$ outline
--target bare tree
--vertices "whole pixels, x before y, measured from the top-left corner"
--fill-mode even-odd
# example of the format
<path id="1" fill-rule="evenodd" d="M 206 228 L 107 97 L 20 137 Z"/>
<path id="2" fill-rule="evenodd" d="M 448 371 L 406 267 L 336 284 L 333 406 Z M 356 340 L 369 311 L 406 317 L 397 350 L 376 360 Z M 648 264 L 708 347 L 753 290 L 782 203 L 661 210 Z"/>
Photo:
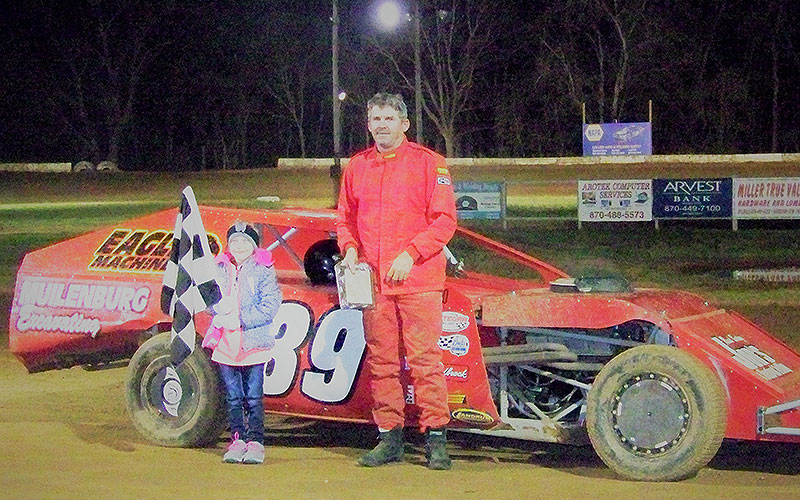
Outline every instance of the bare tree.
<path id="1" fill-rule="evenodd" d="M 496 26 L 500 14 L 495 6 L 490 3 L 477 0 L 451 0 L 445 9 L 428 8 L 427 2 L 421 1 L 421 52 L 423 107 L 425 114 L 433 123 L 444 142 L 447 156 L 457 156 L 459 152 L 459 137 L 471 130 L 464 126 L 471 113 L 482 105 L 474 94 L 476 90 L 476 79 L 484 66 L 490 65 L 499 33 Z M 414 91 L 413 54 L 410 45 L 387 42 L 371 38 L 371 45 L 384 56 L 404 87 L 409 91 Z"/>
<path id="2" fill-rule="evenodd" d="M 619 120 L 623 114 L 627 87 L 631 72 L 631 66 L 650 42 L 652 31 L 645 23 L 650 15 L 649 0 L 624 1 L 620 0 L 584 0 L 577 2 L 556 2 L 549 7 L 549 12 L 537 20 L 544 25 L 534 27 L 540 34 L 540 40 L 552 60 L 551 66 L 558 68 L 567 90 L 576 107 L 588 99 L 596 104 L 596 121 Z"/>
<path id="3" fill-rule="evenodd" d="M 784 59 L 790 58 L 792 54 L 797 57 L 796 53 L 793 49 L 792 44 L 789 15 L 790 4 L 785 0 L 770 2 L 768 9 L 770 22 L 768 28 L 769 46 L 771 69 L 771 117 L 772 121 L 770 133 L 771 137 L 770 148 L 771 152 L 780 152 L 781 97 L 782 75 L 781 69 Z M 797 70 L 796 59 L 795 60 L 795 70 Z"/>
<path id="4" fill-rule="evenodd" d="M 117 1 L 112 4 L 90 3 L 86 10 L 80 12 L 84 22 L 90 26 L 89 34 L 79 31 L 55 40 L 63 68 L 68 76 L 65 85 L 54 85 L 53 101 L 60 110 L 63 123 L 81 145 L 81 149 L 96 160 L 120 161 L 121 146 L 130 127 L 143 75 L 148 64 L 166 43 L 155 36 L 157 25 L 164 14 L 163 10 L 153 11 L 149 4 L 133 5 L 129 2 Z M 58 12 L 50 10 L 50 22 L 61 18 Z"/>
<path id="5" fill-rule="evenodd" d="M 314 54 L 307 54 L 299 60 L 292 61 L 288 58 L 280 58 L 286 62 L 278 67 L 273 66 L 266 87 L 267 91 L 279 108 L 273 113 L 278 117 L 289 122 L 297 134 L 297 141 L 301 158 L 306 158 L 308 153 L 306 141 L 306 109 L 309 105 L 307 98 L 307 93 L 309 85 L 309 68 L 313 63 Z"/>
<path id="6" fill-rule="evenodd" d="M 247 35 L 261 48 L 261 59 L 247 73 L 258 82 L 266 97 L 266 111 L 269 117 L 288 133 L 279 133 L 280 139 L 288 154 L 305 158 L 317 150 L 319 137 L 312 130 L 319 103 L 323 101 L 330 108 L 330 98 L 323 99 L 319 97 L 330 93 L 330 66 L 319 61 L 328 61 L 330 57 L 330 43 L 327 38 L 328 32 L 319 24 L 322 19 L 318 12 L 312 11 L 302 14 L 275 6 L 268 14 L 260 29 Z"/>

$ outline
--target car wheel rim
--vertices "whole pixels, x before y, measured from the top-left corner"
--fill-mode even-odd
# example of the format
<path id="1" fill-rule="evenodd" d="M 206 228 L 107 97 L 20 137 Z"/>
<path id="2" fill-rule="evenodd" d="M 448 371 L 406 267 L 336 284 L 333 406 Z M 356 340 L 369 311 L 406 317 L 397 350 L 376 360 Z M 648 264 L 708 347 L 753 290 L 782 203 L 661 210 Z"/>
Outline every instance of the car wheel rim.
<path id="1" fill-rule="evenodd" d="M 679 444 L 686 434 L 691 415 L 687 396 L 678 384 L 668 376 L 652 373 L 644 373 L 627 379 L 616 392 L 612 412 L 612 424 L 619 443 L 633 453 L 651 456 L 665 453 Z"/>
<path id="2" fill-rule="evenodd" d="M 174 368 L 169 360 L 169 356 L 164 356 L 156 359 L 146 367 L 142 378 L 140 395 L 142 404 L 152 416 L 170 423 L 173 426 L 180 426 L 187 422 L 192 416 L 198 405 L 198 390 L 199 383 L 194 372 L 183 363 L 178 368 Z"/>

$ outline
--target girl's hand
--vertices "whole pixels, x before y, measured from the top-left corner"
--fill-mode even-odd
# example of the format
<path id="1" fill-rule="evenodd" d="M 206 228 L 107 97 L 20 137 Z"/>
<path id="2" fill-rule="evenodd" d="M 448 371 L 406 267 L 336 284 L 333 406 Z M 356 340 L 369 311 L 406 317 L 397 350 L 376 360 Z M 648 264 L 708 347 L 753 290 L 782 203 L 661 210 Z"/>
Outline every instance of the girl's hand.
<path id="1" fill-rule="evenodd" d="M 219 314 L 214 317 L 212 324 L 217 327 L 222 328 L 229 330 L 235 330 L 240 328 L 240 323 L 238 317 L 233 314 L 230 313 L 226 314 Z"/>
<path id="2" fill-rule="evenodd" d="M 214 306 L 214 310 L 220 315 L 224 315 L 228 314 L 232 312 L 236 306 L 234 299 L 230 296 L 223 296 L 221 300 Z"/>

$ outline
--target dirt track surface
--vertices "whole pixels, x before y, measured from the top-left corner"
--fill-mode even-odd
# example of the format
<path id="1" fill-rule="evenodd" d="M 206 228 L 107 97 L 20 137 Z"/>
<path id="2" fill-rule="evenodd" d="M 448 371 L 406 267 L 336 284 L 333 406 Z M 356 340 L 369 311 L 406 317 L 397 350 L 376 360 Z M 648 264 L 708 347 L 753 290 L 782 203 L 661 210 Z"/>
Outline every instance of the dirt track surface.
<path id="1" fill-rule="evenodd" d="M 421 440 L 413 436 L 406 463 L 368 470 L 354 465 L 358 456 L 374 444 L 374 430 L 363 426 L 313 423 L 281 419 L 268 422 L 267 462 L 259 466 L 227 465 L 220 462 L 226 444 L 220 441 L 215 448 L 199 449 L 162 448 L 148 444 L 135 432 L 125 413 L 123 399 L 124 366 L 90 372 L 80 368 L 31 374 L 2 347 L 0 351 L 0 462 L 2 469 L 1 499 L 169 498 L 222 499 L 411 499 L 485 500 L 490 499 L 669 499 L 800 499 L 800 446 L 726 443 L 713 461 L 694 478 L 678 483 L 640 483 L 618 480 L 589 449 L 483 438 L 453 434 L 450 448 L 455 468 L 448 472 L 426 470 Z"/>

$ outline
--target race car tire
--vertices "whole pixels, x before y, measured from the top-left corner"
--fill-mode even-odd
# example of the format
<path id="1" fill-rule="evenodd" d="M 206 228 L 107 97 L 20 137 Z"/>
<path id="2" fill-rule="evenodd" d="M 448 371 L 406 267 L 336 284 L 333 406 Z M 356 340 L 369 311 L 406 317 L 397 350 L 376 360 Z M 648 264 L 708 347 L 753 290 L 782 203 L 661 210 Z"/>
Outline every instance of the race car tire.
<path id="1" fill-rule="evenodd" d="M 75 172 L 79 172 L 94 171 L 96 167 L 92 162 L 84 160 L 85 161 L 80 161 L 75 164 L 72 169 Z"/>
<path id="2" fill-rule="evenodd" d="M 215 443 L 226 426 L 225 402 L 217 369 L 203 348 L 197 346 L 191 355 L 174 368 L 170 359 L 170 333 L 163 333 L 153 337 L 142 344 L 131 359 L 126 382 L 126 404 L 134 426 L 147 440 L 159 445 L 171 447 L 196 447 Z"/>
<path id="3" fill-rule="evenodd" d="M 594 449 L 606 465 L 618 475 L 628 479 L 644 481 L 677 481 L 694 475 L 711 460 L 718 450 L 724 436 L 727 419 L 727 405 L 724 391 L 716 375 L 692 355 L 673 347 L 662 345 L 648 345 L 631 348 L 610 360 L 598 374 L 587 397 L 587 430 Z"/>

